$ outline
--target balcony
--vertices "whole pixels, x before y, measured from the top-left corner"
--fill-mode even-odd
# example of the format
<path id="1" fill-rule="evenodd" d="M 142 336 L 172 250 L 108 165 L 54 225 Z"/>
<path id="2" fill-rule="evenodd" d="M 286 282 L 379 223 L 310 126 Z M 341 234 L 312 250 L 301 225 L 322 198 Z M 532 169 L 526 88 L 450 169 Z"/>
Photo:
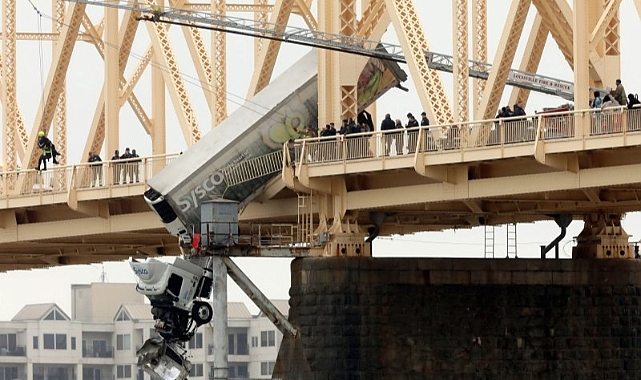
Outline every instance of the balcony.
<path id="1" fill-rule="evenodd" d="M 246 355 L 244 356 L 249 355 L 249 347 L 250 346 L 247 345 L 239 347 L 233 352 L 230 352 L 227 354 L 232 355 L 239 355 L 241 356 Z M 207 348 L 207 355 L 213 355 L 214 353 L 214 346 L 213 344 L 209 344 Z"/>
<path id="2" fill-rule="evenodd" d="M 11 349 L 4 348 L 0 348 L 0 356 L 6 356 L 21 357 L 26 356 L 26 350 L 25 346 L 17 346 Z"/>
<path id="3" fill-rule="evenodd" d="M 229 377 L 226 379 L 231 380 L 250 380 L 250 378 L 248 377 Z M 219 379 L 215 377 L 213 372 L 210 371 L 209 373 L 208 380 L 216 380 Z"/>
<path id="4" fill-rule="evenodd" d="M 115 375 L 111 374 L 99 374 L 98 376 L 94 375 L 95 376 L 90 376 L 82 377 L 82 380 L 115 380 Z"/>
<path id="5" fill-rule="evenodd" d="M 113 348 L 108 348 L 104 349 L 94 350 L 90 348 L 84 348 L 83 351 L 82 356 L 88 358 L 94 357 L 95 358 L 113 358 L 114 356 L 114 352 Z"/>

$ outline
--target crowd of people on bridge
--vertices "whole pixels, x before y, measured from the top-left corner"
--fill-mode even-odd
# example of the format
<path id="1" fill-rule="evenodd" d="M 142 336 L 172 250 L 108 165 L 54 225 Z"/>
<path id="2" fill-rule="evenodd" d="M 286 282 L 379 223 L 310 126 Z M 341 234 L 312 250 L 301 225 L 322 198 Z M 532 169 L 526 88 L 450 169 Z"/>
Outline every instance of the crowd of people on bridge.
<path id="1" fill-rule="evenodd" d="M 626 92 L 620 79 L 617 79 L 615 83 L 616 87 L 608 93 L 601 99 L 601 91 L 594 91 L 594 98 L 590 100 L 590 108 L 604 110 L 607 108 L 619 107 L 623 106 L 629 109 L 641 107 L 641 102 L 639 99 L 637 94 L 629 93 L 626 98 Z"/>
<path id="2" fill-rule="evenodd" d="M 414 147 L 412 144 L 405 146 L 405 142 L 403 137 L 407 128 L 408 140 L 416 141 L 419 126 L 429 126 L 429 121 L 426 112 L 422 112 L 420 123 L 411 112 L 407 114 L 407 121 L 404 126 L 400 118 L 393 120 L 390 114 L 386 114 L 384 119 L 381 123 L 380 128 L 387 136 L 385 140 L 386 148 L 386 154 L 390 154 L 393 145 L 397 154 L 402 154 L 406 148 L 409 153 L 413 153 Z M 347 144 L 348 155 L 353 153 L 353 149 L 349 146 L 354 145 L 354 140 L 350 140 L 351 135 L 375 131 L 373 120 L 371 114 L 366 111 L 362 111 L 357 116 L 356 121 L 352 118 L 344 118 L 338 131 L 333 122 L 328 123 L 319 133 L 320 137 L 327 137 L 344 135 L 348 137 Z M 314 133 L 309 133 L 304 137 L 316 137 Z"/>
<path id="3" fill-rule="evenodd" d="M 119 150 L 115 150 L 114 154 L 111 158 L 111 161 L 124 161 L 122 162 L 115 162 L 111 164 L 113 177 L 112 178 L 113 184 L 119 184 L 140 182 L 140 166 L 141 160 L 135 149 L 131 149 L 127 147 L 124 153 L 120 155 Z M 41 151 L 36 169 L 37 171 L 47 170 L 47 162 L 53 158 L 53 164 L 59 164 L 57 158 L 62 155 L 57 151 L 55 146 L 47 136 L 44 131 L 38 131 L 38 146 Z M 102 186 L 104 177 L 102 160 L 98 153 L 89 151 L 87 161 L 89 164 L 89 174 L 86 176 L 87 182 L 91 186 Z"/>
<path id="4" fill-rule="evenodd" d="M 112 185 L 138 182 L 141 180 L 140 175 L 140 166 L 141 160 L 135 149 L 130 150 L 128 146 L 124 153 L 120 155 L 119 150 L 115 150 L 114 154 L 111 158 L 111 161 L 126 161 L 124 162 L 114 162 L 111 164 L 112 176 Z M 102 160 L 99 155 L 89 151 L 88 163 L 90 163 L 91 173 L 90 183 L 92 187 L 103 185 L 103 169 Z"/>

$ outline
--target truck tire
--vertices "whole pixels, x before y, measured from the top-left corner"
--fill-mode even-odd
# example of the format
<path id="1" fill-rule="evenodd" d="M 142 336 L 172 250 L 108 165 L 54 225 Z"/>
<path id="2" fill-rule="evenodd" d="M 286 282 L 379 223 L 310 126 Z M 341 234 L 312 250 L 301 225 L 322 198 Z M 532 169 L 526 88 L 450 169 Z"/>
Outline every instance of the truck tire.
<path id="1" fill-rule="evenodd" d="M 213 310 L 211 305 L 205 302 L 195 301 L 193 306 L 192 313 L 192 318 L 198 326 L 208 323 L 212 319 L 213 315 Z"/>

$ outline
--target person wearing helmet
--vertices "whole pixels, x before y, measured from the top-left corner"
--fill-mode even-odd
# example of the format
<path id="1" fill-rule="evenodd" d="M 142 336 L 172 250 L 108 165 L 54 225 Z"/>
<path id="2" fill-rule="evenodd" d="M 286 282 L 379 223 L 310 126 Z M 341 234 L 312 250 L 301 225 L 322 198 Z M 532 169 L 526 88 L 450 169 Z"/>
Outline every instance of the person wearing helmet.
<path id="1" fill-rule="evenodd" d="M 38 163 L 36 170 L 47 170 L 47 161 L 51 158 L 53 158 L 53 163 L 58 164 L 57 158 L 55 157 L 61 155 L 56 151 L 55 147 L 49 139 L 45 135 L 44 131 L 38 131 L 38 146 L 42 151 Z"/>

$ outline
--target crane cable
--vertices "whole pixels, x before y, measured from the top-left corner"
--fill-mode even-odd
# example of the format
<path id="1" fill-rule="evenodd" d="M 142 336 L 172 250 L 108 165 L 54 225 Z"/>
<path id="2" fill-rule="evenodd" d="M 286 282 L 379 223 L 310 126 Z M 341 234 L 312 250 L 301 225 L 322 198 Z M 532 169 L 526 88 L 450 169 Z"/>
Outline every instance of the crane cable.
<path id="1" fill-rule="evenodd" d="M 41 97 L 41 101 L 40 102 L 44 112 L 44 73 L 43 50 L 42 27 L 42 22 L 43 14 L 35 5 L 31 0 L 27 0 L 33 8 L 37 15 L 38 33 L 39 38 L 38 39 L 39 66 L 40 72 Z"/>

